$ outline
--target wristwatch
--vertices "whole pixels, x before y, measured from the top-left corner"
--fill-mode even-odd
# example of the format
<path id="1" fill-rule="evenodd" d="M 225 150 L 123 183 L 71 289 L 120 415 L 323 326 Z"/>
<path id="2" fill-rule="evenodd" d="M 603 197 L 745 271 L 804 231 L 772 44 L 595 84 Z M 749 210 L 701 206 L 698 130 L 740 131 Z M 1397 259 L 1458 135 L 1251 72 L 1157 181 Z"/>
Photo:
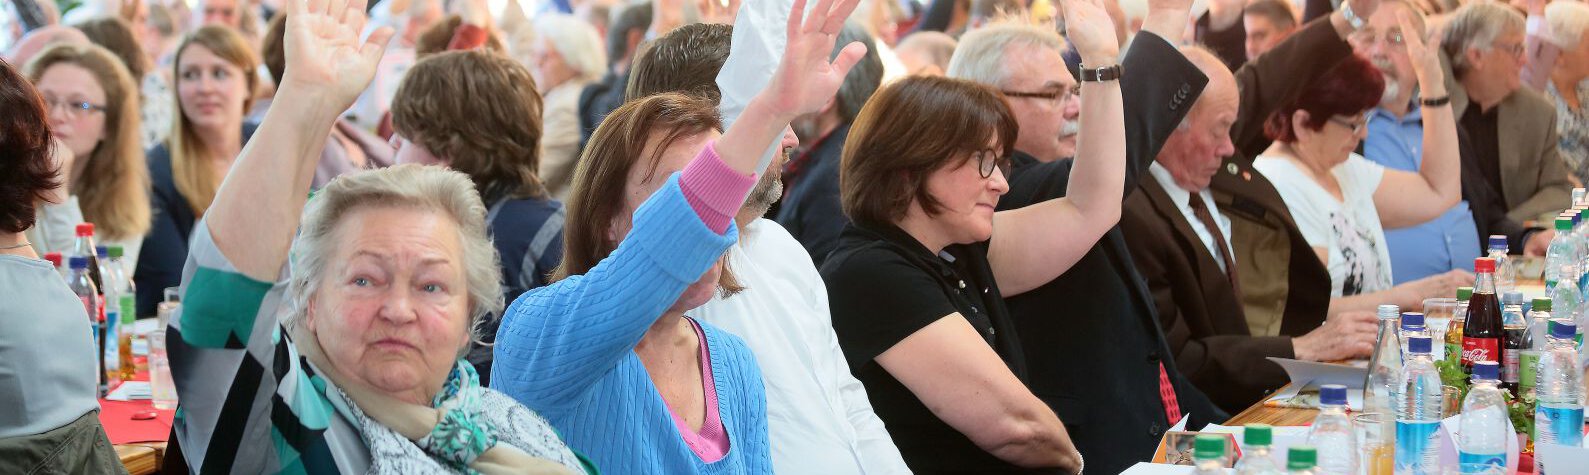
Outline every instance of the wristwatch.
<path id="1" fill-rule="evenodd" d="M 1355 13 L 1350 6 L 1350 1 L 1342 1 L 1340 11 L 1341 11 L 1345 20 L 1354 32 L 1355 31 L 1362 29 L 1366 22 L 1366 21 Z"/>
<path id="2" fill-rule="evenodd" d="M 1119 79 L 1123 73 L 1123 67 L 1118 63 L 1113 65 L 1093 68 L 1089 68 L 1084 65 L 1080 67 L 1080 81 L 1085 82 L 1090 82 L 1111 81 Z"/>

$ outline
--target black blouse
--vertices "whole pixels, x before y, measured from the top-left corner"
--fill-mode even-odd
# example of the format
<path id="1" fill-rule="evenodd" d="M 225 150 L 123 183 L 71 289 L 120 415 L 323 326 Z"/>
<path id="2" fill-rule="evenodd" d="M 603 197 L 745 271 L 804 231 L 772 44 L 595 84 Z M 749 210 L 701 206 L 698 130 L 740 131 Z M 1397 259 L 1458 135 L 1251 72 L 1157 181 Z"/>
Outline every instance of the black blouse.
<path id="1" fill-rule="evenodd" d="M 988 263 L 988 242 L 950 246 L 937 255 L 896 226 L 849 224 L 821 269 L 829 296 L 833 327 L 854 375 L 864 384 L 873 407 L 887 428 L 910 468 L 917 473 L 1060 473 L 1057 469 L 1033 470 L 1014 466 L 978 448 L 970 439 L 934 415 L 910 390 L 875 362 L 875 358 L 915 332 L 955 312 L 966 319 L 1020 380 L 1025 381 L 1025 365 L 1015 330 Z"/>

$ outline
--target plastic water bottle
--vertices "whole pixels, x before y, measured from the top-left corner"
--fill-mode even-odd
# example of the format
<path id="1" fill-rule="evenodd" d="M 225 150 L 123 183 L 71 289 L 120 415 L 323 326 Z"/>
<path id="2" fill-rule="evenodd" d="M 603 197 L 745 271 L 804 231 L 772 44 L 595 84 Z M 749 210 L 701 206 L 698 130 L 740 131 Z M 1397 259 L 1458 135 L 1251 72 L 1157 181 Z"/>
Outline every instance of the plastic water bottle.
<path id="1" fill-rule="evenodd" d="M 1398 333 L 1401 346 L 1403 350 L 1403 360 L 1407 357 L 1406 350 L 1409 339 L 1416 336 L 1431 337 L 1425 325 L 1425 314 L 1418 312 L 1406 312 L 1401 315 L 1400 326 Z"/>
<path id="2" fill-rule="evenodd" d="M 1430 339 L 1415 336 L 1409 343 L 1411 357 L 1406 363 L 1397 392 L 1395 470 L 1397 474 L 1421 475 L 1438 473 L 1439 441 L 1437 437 L 1441 419 L 1442 383 L 1430 357 Z"/>
<path id="3" fill-rule="evenodd" d="M 1519 395 L 1533 393 L 1537 380 L 1538 362 L 1548 343 L 1549 322 L 1551 318 L 1552 303 L 1549 298 L 1536 298 L 1528 315 L 1526 336 L 1525 340 L 1526 346 L 1520 353 L 1519 366 L 1520 370 L 1519 387 Z"/>
<path id="4" fill-rule="evenodd" d="M 1322 461 L 1318 467 L 1318 473 L 1336 475 L 1353 475 L 1357 474 L 1358 456 L 1355 431 L 1352 422 L 1346 414 L 1347 398 L 1345 385 L 1328 384 L 1320 387 L 1320 411 L 1314 420 L 1307 439 L 1307 443 L 1317 448 Z"/>
<path id="5" fill-rule="evenodd" d="M 1488 249 L 1487 256 L 1496 260 L 1496 274 L 1498 291 L 1505 293 L 1515 289 L 1516 273 L 1515 264 L 1509 256 L 1508 238 L 1504 235 L 1490 235 L 1488 239 Z"/>
<path id="6" fill-rule="evenodd" d="M 1314 447 L 1306 445 L 1297 445 L 1289 448 L 1287 467 L 1290 475 L 1313 475 L 1320 472 L 1315 471 L 1318 457 L 1317 451 Z"/>
<path id="7" fill-rule="evenodd" d="M 1521 352 L 1528 347 L 1527 322 L 1522 306 L 1517 303 L 1503 304 L 1502 315 L 1503 336 L 1502 341 L 1503 350 L 1501 356 L 1500 387 L 1513 396 L 1517 395 L 1519 390 L 1521 377 Z"/>
<path id="8" fill-rule="evenodd" d="M 1474 364 L 1473 385 L 1463 401 L 1456 442 L 1459 453 L 1459 462 L 1462 473 L 1484 473 L 1491 467 L 1505 470 L 1506 460 L 1507 440 L 1511 435 L 1508 425 L 1508 414 L 1506 406 L 1506 397 L 1498 385 L 1499 365 L 1491 360 Z"/>
<path id="9" fill-rule="evenodd" d="M 1545 353 L 1541 355 L 1537 373 L 1535 425 L 1536 432 L 1535 447 L 1546 445 L 1582 446 L 1584 434 L 1583 391 L 1581 374 L 1578 369 L 1578 357 L 1573 338 L 1577 331 L 1576 326 L 1570 319 L 1551 320 L 1550 342 Z M 1545 475 L 1544 466 L 1536 459 L 1536 474 Z"/>
<path id="10" fill-rule="evenodd" d="M 108 386 L 114 387 L 120 383 L 120 368 L 118 327 L 121 320 L 121 313 L 119 285 L 111 268 L 108 246 L 95 246 L 96 254 L 103 285 L 100 289 L 103 299 L 105 311 L 105 332 L 106 338 L 101 357 L 104 361 L 108 378 Z"/>
<path id="11" fill-rule="evenodd" d="M 1235 467 L 1235 474 L 1240 475 L 1277 475 L 1284 474 L 1282 464 L 1274 458 L 1274 454 L 1272 450 L 1272 427 L 1265 424 L 1249 424 L 1244 427 L 1242 457 Z"/>
<path id="12" fill-rule="evenodd" d="M 105 317 L 102 297 L 90 276 L 90 262 L 87 258 L 80 256 L 74 256 L 69 259 L 70 277 L 68 281 L 68 286 L 82 303 L 89 320 L 89 328 L 99 356 L 103 354 L 106 334 L 104 325 Z M 99 396 L 103 397 L 107 392 L 107 386 L 108 382 L 103 358 L 95 358 L 97 362 L 99 389 Z"/>
<path id="13" fill-rule="evenodd" d="M 1404 360 L 1401 341 L 1397 336 L 1396 322 L 1399 308 L 1395 305 L 1380 305 L 1377 309 L 1379 328 L 1376 346 L 1369 365 L 1369 371 L 1366 377 L 1364 401 L 1366 412 L 1384 414 L 1391 414 L 1395 399 L 1394 395 L 1399 382 Z"/>
<path id="14" fill-rule="evenodd" d="M 1223 435 L 1209 434 L 1201 434 L 1195 437 L 1193 458 L 1194 466 L 1194 475 L 1227 475 L 1223 464 L 1226 457 L 1226 440 Z"/>

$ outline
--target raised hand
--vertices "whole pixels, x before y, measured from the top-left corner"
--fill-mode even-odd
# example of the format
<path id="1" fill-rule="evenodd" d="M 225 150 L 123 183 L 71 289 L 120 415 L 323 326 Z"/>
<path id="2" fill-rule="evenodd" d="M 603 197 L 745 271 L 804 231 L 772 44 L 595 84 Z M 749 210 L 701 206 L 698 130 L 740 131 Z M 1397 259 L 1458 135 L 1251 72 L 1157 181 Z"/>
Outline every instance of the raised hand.
<path id="1" fill-rule="evenodd" d="M 787 38 L 784 55 L 768 86 L 761 94 L 771 102 L 776 112 L 790 118 L 818 111 L 833 98 L 848 72 L 867 52 L 865 45 L 858 42 L 847 45 L 833 60 L 829 60 L 837 36 L 850 14 L 857 6 L 859 0 L 819 0 L 809 18 L 803 18 L 807 0 L 795 0 L 787 24 Z"/>
<path id="2" fill-rule="evenodd" d="M 460 17 L 463 23 L 478 26 L 484 28 L 488 28 L 492 25 L 493 21 L 492 15 L 489 6 L 485 0 L 459 0 L 454 3 L 457 9 L 457 13 Z"/>
<path id="3" fill-rule="evenodd" d="M 308 95 L 311 99 L 344 109 L 354 101 L 370 82 L 387 43 L 393 35 L 393 28 L 380 27 L 361 43 L 360 35 L 366 23 L 365 0 L 289 0 L 287 4 L 288 15 L 284 43 L 286 66 L 282 86 L 278 92 Z"/>
<path id="4" fill-rule="evenodd" d="M 1398 12 L 1398 20 L 1404 39 L 1404 44 L 1419 84 L 1421 93 L 1425 97 L 1433 98 L 1445 95 L 1444 75 L 1439 56 L 1439 49 L 1429 47 L 1429 43 L 1439 45 L 1440 41 L 1438 32 L 1427 41 L 1419 34 L 1416 25 L 1408 12 L 1404 10 Z"/>
<path id="5" fill-rule="evenodd" d="M 742 2 L 739 0 L 696 0 L 695 4 L 702 23 L 706 23 L 727 24 L 732 25 Z"/>
<path id="6" fill-rule="evenodd" d="M 1066 29 L 1070 42 L 1074 45 L 1081 57 L 1084 65 L 1090 67 L 1117 63 L 1119 47 L 1114 25 L 1103 5 L 1103 0 L 1063 0 L 1061 4 L 1064 11 Z M 1176 3 L 1182 0 L 1159 0 L 1158 3 Z"/>

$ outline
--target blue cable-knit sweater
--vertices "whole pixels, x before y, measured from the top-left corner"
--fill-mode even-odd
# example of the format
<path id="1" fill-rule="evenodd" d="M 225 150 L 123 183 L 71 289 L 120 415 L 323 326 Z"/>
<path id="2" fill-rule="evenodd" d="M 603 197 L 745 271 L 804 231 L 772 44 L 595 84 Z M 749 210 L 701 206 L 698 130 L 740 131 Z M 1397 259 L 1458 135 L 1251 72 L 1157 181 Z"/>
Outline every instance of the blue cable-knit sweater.
<path id="1" fill-rule="evenodd" d="M 568 445 L 590 457 L 604 474 L 771 474 L 764 389 L 755 359 L 740 339 L 702 321 L 722 424 L 731 442 L 727 455 L 716 463 L 705 464 L 685 443 L 664 402 L 633 348 L 663 312 L 738 239 L 733 225 L 721 236 L 707 227 L 685 199 L 676 174 L 634 213 L 633 227 L 614 252 L 585 274 L 526 292 L 506 311 L 498 330 L 491 384 L 547 418 L 563 434 Z"/>

